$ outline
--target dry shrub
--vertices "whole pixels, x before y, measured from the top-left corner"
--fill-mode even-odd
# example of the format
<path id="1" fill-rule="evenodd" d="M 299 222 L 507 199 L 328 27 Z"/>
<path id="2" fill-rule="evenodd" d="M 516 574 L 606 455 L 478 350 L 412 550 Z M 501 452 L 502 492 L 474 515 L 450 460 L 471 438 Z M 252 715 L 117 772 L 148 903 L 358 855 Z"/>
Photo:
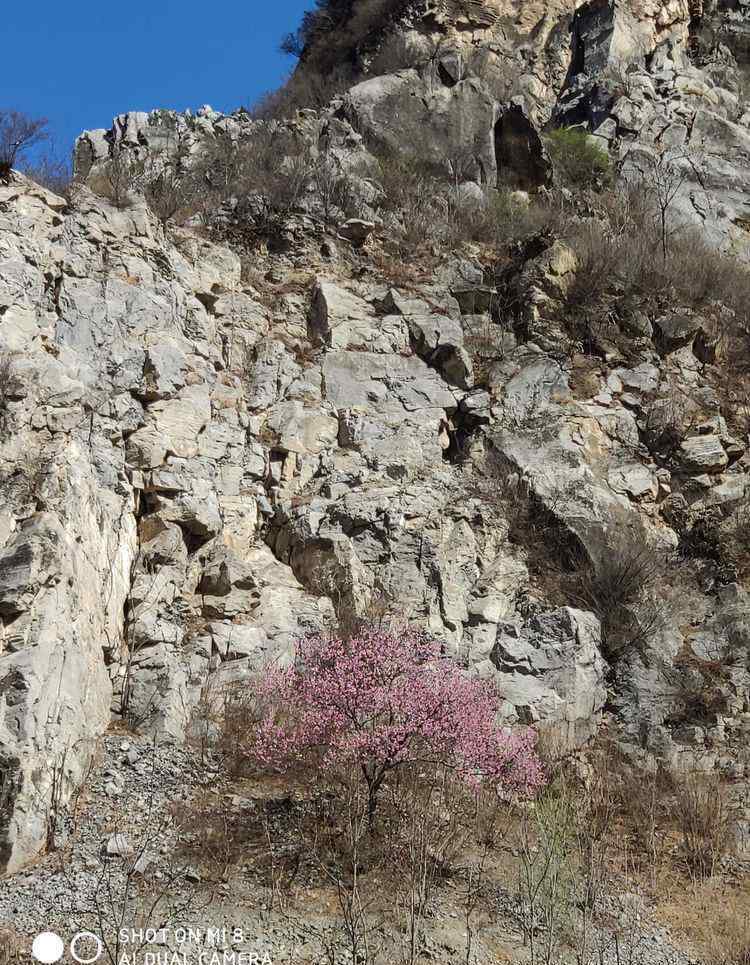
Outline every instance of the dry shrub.
<path id="1" fill-rule="evenodd" d="M 392 215 L 392 223 L 407 245 L 418 245 L 433 239 L 444 230 L 446 219 L 440 204 L 440 181 L 437 172 L 425 163 L 416 161 L 404 155 L 397 155 L 381 150 L 378 155 L 380 167 L 380 184 L 384 195 L 383 208 Z"/>
<path id="2" fill-rule="evenodd" d="M 14 367 L 16 362 L 20 357 L 20 353 L 11 351 L 0 352 L 0 441 L 4 440 L 9 430 L 10 416 L 9 403 L 14 397 Z"/>
<path id="3" fill-rule="evenodd" d="M 535 493 L 527 480 L 521 477 L 506 464 L 493 448 L 484 457 L 484 464 L 476 468 L 468 483 L 468 495 L 481 500 L 489 518 L 495 525 L 500 522 L 507 527 L 508 540 L 523 552 L 533 584 L 549 606 L 564 606 L 570 603 L 568 575 L 574 562 L 579 559 L 581 550 L 577 540 L 561 522 L 563 504 L 570 498 L 570 487 L 553 483 L 543 502 Z"/>
<path id="4" fill-rule="evenodd" d="M 750 574 L 750 504 L 746 500 L 733 510 L 724 526 L 724 544 L 726 557 L 734 564 L 740 577 L 744 579 Z"/>
<path id="5" fill-rule="evenodd" d="M 109 200 L 119 209 L 124 209 L 131 205 L 134 201 L 137 185 L 144 171 L 144 162 L 137 157 L 130 151 L 122 147 L 117 143 L 112 148 L 108 159 L 100 171 L 88 180 L 89 187 L 96 193 Z"/>
<path id="6" fill-rule="evenodd" d="M 750 887 L 744 882 L 738 887 L 732 887 L 713 879 L 698 882 L 683 891 L 673 892 L 662 898 L 657 909 L 659 918 L 667 922 L 672 932 L 683 934 L 706 965 L 750 965 Z"/>
<path id="7" fill-rule="evenodd" d="M 704 511 L 694 521 L 689 530 L 682 535 L 681 547 L 687 556 L 711 560 L 724 575 L 723 579 L 734 582 L 745 579 L 750 573 L 750 506 L 747 492 L 741 503 L 724 516 L 719 508 L 714 508 Z"/>
<path id="8" fill-rule="evenodd" d="M 543 196 L 526 202 L 515 197 L 505 189 L 485 189 L 483 198 L 475 200 L 462 196 L 460 190 L 453 188 L 447 195 L 447 208 L 446 239 L 451 246 L 469 242 L 479 243 L 498 249 L 522 242 L 542 230 L 554 229 L 561 214 L 559 199 L 556 195 Z"/>
<path id="9" fill-rule="evenodd" d="M 689 871 L 696 878 L 712 877 L 718 870 L 722 859 L 729 851 L 731 846 L 729 813 L 726 792 L 718 776 L 713 774 L 693 773 L 674 777 L 675 816 L 681 837 L 681 853 Z"/>
<path id="10" fill-rule="evenodd" d="M 200 163 L 199 176 L 208 187 L 207 220 L 214 237 L 233 243 L 239 249 L 254 248 L 259 240 L 283 247 L 283 239 L 290 215 L 304 202 L 326 222 L 344 217 L 353 209 L 352 180 L 332 153 L 315 151 L 305 139 L 282 126 L 270 124 L 258 124 L 250 135 L 237 142 L 223 136 L 216 139 Z"/>
<path id="11" fill-rule="evenodd" d="M 170 159 L 163 159 L 158 157 L 147 166 L 143 179 L 143 191 L 148 206 L 163 225 L 174 220 L 181 221 L 200 210 L 205 200 L 205 183 L 182 163 L 180 158 Z"/>
<path id="12" fill-rule="evenodd" d="M 663 771 L 645 772 L 624 761 L 615 759 L 615 763 L 611 770 L 611 778 L 619 796 L 619 818 L 623 823 L 631 861 L 650 871 L 652 887 L 656 887 L 661 866 L 665 858 L 665 826 L 670 813 L 669 797 L 671 789 L 670 777 Z"/>
<path id="13" fill-rule="evenodd" d="M 595 310 L 600 307 L 608 292 L 608 288 L 619 264 L 620 254 L 620 247 L 609 234 L 604 226 L 596 221 L 590 221 L 579 228 L 573 240 L 573 246 L 577 256 L 579 266 L 575 279 L 568 292 L 567 300 L 569 307 L 577 309 L 584 307 Z"/>
<path id="14" fill-rule="evenodd" d="M 283 38 L 281 48 L 283 52 L 302 58 L 303 66 L 311 65 L 323 72 L 333 69 L 337 64 L 357 62 L 360 51 L 366 48 L 372 34 L 380 34 L 385 26 L 407 8 L 409 0 L 359 0 L 355 3 L 351 0 L 316 0 L 315 9 L 304 14 L 299 29 Z"/>
<path id="15" fill-rule="evenodd" d="M 426 58 L 426 52 L 415 45 L 410 38 L 398 30 L 385 38 L 366 71 L 369 77 L 373 77 L 395 73 L 403 69 L 416 66 L 435 53 L 435 47 L 432 43 Z"/>
<path id="16" fill-rule="evenodd" d="M 609 873 L 609 858 L 615 844 L 617 814 L 619 804 L 617 790 L 620 772 L 616 765 L 616 758 L 610 750 L 605 750 L 593 752 L 590 773 L 579 793 L 576 814 L 576 839 L 581 877 L 582 902 L 584 906 L 593 910 L 605 892 Z"/>
<path id="17" fill-rule="evenodd" d="M 393 151 L 381 144 L 370 144 L 369 148 L 377 157 L 380 169 L 379 180 L 383 195 L 381 206 L 402 245 L 413 258 L 414 249 L 430 245 L 449 250 L 467 242 L 501 248 L 534 234 L 542 228 L 557 224 L 561 220 L 560 199 L 553 195 L 526 202 L 515 197 L 507 189 L 479 188 L 473 182 L 463 180 L 462 169 L 468 165 L 467 159 L 455 158 L 447 166 L 433 165 Z"/>
<path id="18" fill-rule="evenodd" d="M 218 204 L 229 198 L 251 195 L 263 195 L 271 206 L 280 210 L 288 210 L 296 203 L 304 186 L 304 175 L 310 159 L 304 142 L 286 129 L 267 125 L 259 125 L 250 136 L 236 142 L 226 136 L 217 137 L 202 159 L 197 174 L 207 182 L 213 203 Z"/>
<path id="19" fill-rule="evenodd" d="M 655 400 L 649 405 L 639 426 L 643 441 L 660 465 L 670 465 L 683 439 L 690 435 L 704 416 L 703 405 L 680 386 L 671 384 L 663 396 Z"/>
<path id="20" fill-rule="evenodd" d="M 570 319 L 588 325 L 609 318 L 625 320 L 632 311 L 642 309 L 648 314 L 671 309 L 677 304 L 715 315 L 717 302 L 725 305 L 730 312 L 722 324 L 722 337 L 748 373 L 747 349 L 750 344 L 750 270 L 736 258 L 711 249 L 696 231 L 686 228 L 671 235 L 664 253 L 660 231 L 660 209 L 647 183 L 636 183 L 588 199 L 596 218 L 571 223 L 564 236 L 576 253 L 581 267 L 567 297 Z"/>
<path id="21" fill-rule="evenodd" d="M 0 965 L 19 965 L 29 960 L 27 944 L 15 930 L 6 927 L 0 928 Z"/>
<path id="22" fill-rule="evenodd" d="M 502 360 L 515 344 L 513 333 L 507 325 L 498 324 L 488 313 L 476 322 L 471 322 L 468 318 L 464 318 L 465 335 L 464 345 L 471 358 L 473 369 L 475 386 L 487 385 L 493 364 Z"/>
<path id="23" fill-rule="evenodd" d="M 64 198 L 70 198 L 73 187 L 73 174 L 71 161 L 69 157 L 61 157 L 52 151 L 45 151 L 33 160 L 23 164 L 21 169 L 23 174 L 48 190 Z"/>
<path id="24" fill-rule="evenodd" d="M 333 98 L 345 92 L 352 86 L 353 80 L 351 70 L 338 65 L 327 71 L 321 71 L 310 65 L 299 65 L 295 72 L 277 89 L 264 94 L 249 110 L 253 117 L 260 120 L 277 120 L 294 118 L 297 111 L 307 109 L 320 110 L 327 106 Z"/>
<path id="25" fill-rule="evenodd" d="M 48 138 L 47 130 L 48 122 L 47 118 L 32 118 L 25 114 L 14 110 L 0 110 L 0 183 L 7 182 L 16 163 L 28 150 Z"/>
<path id="26" fill-rule="evenodd" d="M 521 922 L 532 963 L 550 963 L 557 961 L 565 936 L 572 930 L 576 892 L 576 788 L 562 771 L 546 787 L 535 803 L 533 811 L 524 812 L 521 819 L 517 844 L 520 860 L 518 888 L 522 913 Z"/>
<path id="27" fill-rule="evenodd" d="M 213 712 L 218 712 L 219 727 L 214 751 L 218 754 L 227 775 L 239 777 L 245 776 L 253 770 L 248 764 L 245 752 L 248 739 L 260 718 L 257 703 L 247 687 L 239 685 L 227 687 L 221 696 L 220 706 L 215 699 L 212 703 Z"/>
<path id="28" fill-rule="evenodd" d="M 599 617 L 602 627 L 602 648 L 605 658 L 612 663 L 633 652 L 643 655 L 647 647 L 665 626 L 666 615 L 654 592 L 664 569 L 664 558 L 637 536 L 621 539 L 607 551 L 597 563 L 584 569 L 580 574 L 579 588 L 576 594 L 577 602 L 582 608 L 591 610 Z"/>

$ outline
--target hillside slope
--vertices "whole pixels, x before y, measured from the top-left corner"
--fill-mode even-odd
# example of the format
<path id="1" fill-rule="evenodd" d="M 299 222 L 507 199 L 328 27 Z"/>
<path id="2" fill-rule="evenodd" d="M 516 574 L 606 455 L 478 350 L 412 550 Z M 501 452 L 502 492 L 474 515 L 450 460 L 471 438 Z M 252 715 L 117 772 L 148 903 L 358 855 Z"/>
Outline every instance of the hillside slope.
<path id="1" fill-rule="evenodd" d="M 447 2 L 407 4 L 381 29 L 371 29 L 356 2 L 345 21 L 354 53 L 352 84 L 325 107 L 271 120 L 213 112 L 122 114 L 108 131 L 84 132 L 75 149 L 79 183 L 70 199 L 59 198 L 17 173 L 0 190 L 0 786 L 0 866 L 9 877 L 0 907 L 17 907 L 22 931 L 43 927 L 42 897 L 59 885 L 49 862 L 23 881 L 15 876 L 51 845 L 89 783 L 105 731 L 126 725 L 139 755 L 154 737 L 188 787 L 187 745 L 210 730 L 206 698 L 250 681 L 267 659 L 287 660 L 300 635 L 363 621 L 401 619 L 426 627 L 467 668 L 498 684 L 505 723 L 535 725 L 558 750 L 578 754 L 604 734 L 633 765 L 719 775 L 726 784 L 739 864 L 747 858 L 750 707 L 748 563 L 748 323 L 745 315 L 750 118 L 742 81 L 749 14 L 745 5 L 631 2 Z M 126 200 L 112 203 L 112 164 L 183 166 L 208 184 L 226 147 L 256 157 L 267 148 L 287 188 L 301 158 L 309 166 L 292 201 L 270 215 L 256 184 L 178 219 L 156 218 L 133 170 Z M 550 132 L 583 123 L 592 136 L 574 143 L 608 172 L 585 186 L 564 180 L 569 159 Z M 462 211 L 493 210 L 502 244 L 450 234 Z M 660 231 L 621 199 L 644 176 L 665 218 Z M 86 834 L 100 835 L 94 812 L 120 805 L 98 782 Z M 302 78 L 320 59 L 326 35 L 310 41 L 298 69 Z M 419 201 L 388 198 L 392 185 L 421 185 Z M 107 737 L 105 766 L 121 771 L 119 741 Z M 666 956 L 642 961 L 688 961 L 658 930 Z M 649 251 L 623 264 L 650 231 Z"/>

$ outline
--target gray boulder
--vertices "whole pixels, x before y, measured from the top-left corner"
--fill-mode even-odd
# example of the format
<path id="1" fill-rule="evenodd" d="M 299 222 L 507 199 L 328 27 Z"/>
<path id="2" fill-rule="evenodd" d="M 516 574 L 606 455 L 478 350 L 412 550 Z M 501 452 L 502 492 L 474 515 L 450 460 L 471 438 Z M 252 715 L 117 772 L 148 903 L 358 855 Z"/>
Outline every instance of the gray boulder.
<path id="1" fill-rule="evenodd" d="M 567 607 L 538 615 L 524 625 L 506 624 L 500 626 L 490 659 L 497 671 L 497 682 L 504 700 L 506 718 L 537 726 L 567 748 L 578 747 L 596 734 L 607 694 L 605 683 L 606 666 L 600 652 L 601 634 L 599 622 L 593 614 Z"/>

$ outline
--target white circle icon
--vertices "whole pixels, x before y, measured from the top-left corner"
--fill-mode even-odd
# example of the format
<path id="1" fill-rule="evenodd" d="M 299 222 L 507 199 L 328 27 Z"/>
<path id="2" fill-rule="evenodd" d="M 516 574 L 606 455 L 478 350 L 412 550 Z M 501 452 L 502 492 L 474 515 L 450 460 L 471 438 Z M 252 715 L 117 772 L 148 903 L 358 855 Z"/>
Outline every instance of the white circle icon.
<path id="1" fill-rule="evenodd" d="M 61 959 L 64 953 L 64 944 L 62 939 L 54 932 L 42 932 L 35 937 L 32 944 L 32 954 L 35 959 L 45 965 L 51 965 Z"/>
<path id="2" fill-rule="evenodd" d="M 103 944 L 99 937 L 89 931 L 84 931 L 76 934 L 71 941 L 70 946 L 70 952 L 73 960 L 81 965 L 91 965 L 99 959 L 103 952 Z M 78 953 L 77 948 L 79 942 L 86 942 L 87 940 L 94 943 L 96 947 L 96 951 L 89 957 L 84 957 Z"/>

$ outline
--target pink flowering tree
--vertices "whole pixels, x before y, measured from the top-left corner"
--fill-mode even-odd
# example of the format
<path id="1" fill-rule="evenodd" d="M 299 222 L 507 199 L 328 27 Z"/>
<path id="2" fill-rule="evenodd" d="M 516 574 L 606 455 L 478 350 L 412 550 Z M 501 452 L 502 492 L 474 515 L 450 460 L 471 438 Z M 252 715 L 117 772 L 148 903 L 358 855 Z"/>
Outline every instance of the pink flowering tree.
<path id="1" fill-rule="evenodd" d="M 416 631 L 405 629 L 395 632 L 375 628 L 362 630 L 349 639 L 315 636 L 298 641 L 294 666 L 284 669 L 269 667 L 259 681 L 260 719 L 249 752 L 259 764 L 282 770 L 296 762 L 313 760 L 326 770 L 354 763 L 366 785 L 369 820 L 373 819 L 380 789 L 389 774 L 406 765 L 433 764 L 447 768 L 473 787 L 493 785 L 503 797 L 532 796 L 543 784 L 543 770 L 535 749 L 536 734 L 530 730 L 512 734 L 495 724 L 500 696 L 490 684 L 466 674 L 456 663 L 441 655 L 439 646 Z"/>

